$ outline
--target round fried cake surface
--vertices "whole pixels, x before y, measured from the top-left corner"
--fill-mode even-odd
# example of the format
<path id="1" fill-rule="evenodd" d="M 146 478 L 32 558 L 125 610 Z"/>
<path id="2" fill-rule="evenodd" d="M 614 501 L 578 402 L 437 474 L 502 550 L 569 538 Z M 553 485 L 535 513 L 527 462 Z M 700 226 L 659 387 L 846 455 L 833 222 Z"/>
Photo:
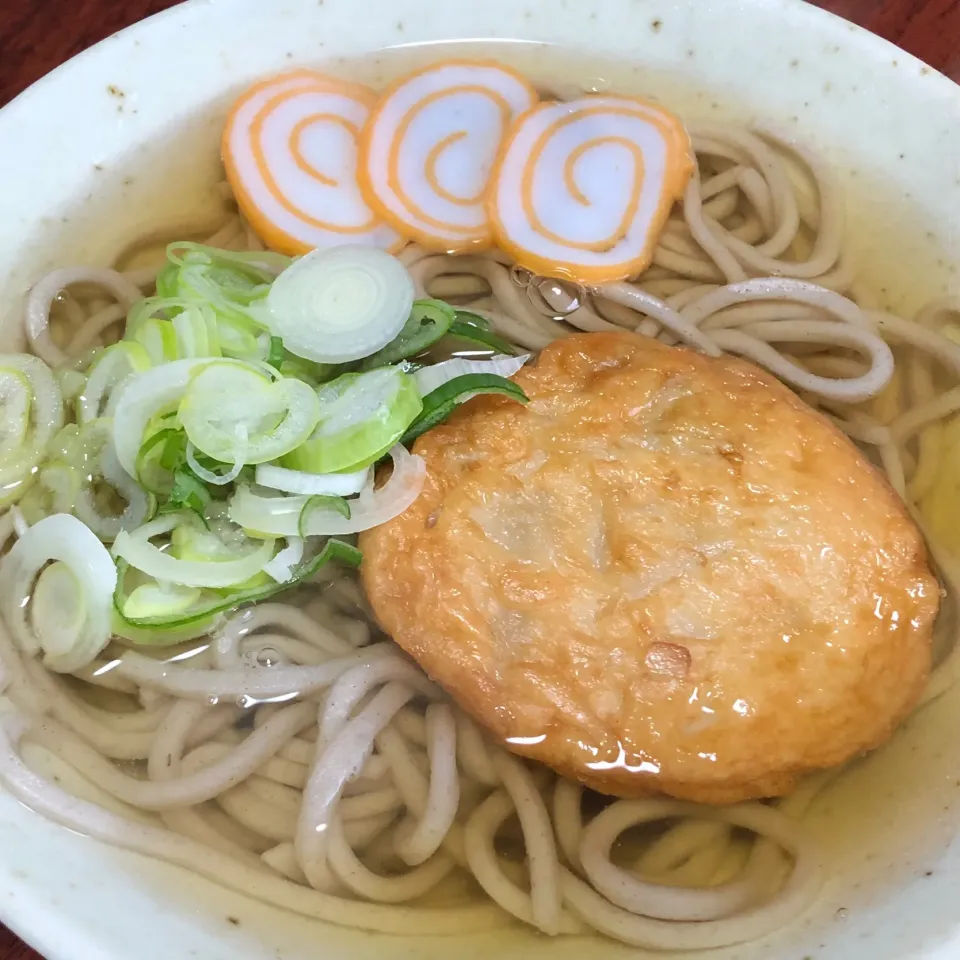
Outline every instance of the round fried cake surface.
<path id="1" fill-rule="evenodd" d="M 402 516 L 361 536 L 363 584 L 384 630 L 501 743 L 597 790 L 619 796 L 669 795 L 713 804 L 785 794 L 805 772 L 836 765 L 883 742 L 916 703 L 929 674 L 931 629 L 940 598 L 921 536 L 888 484 L 845 436 L 775 379 L 748 363 L 727 357 L 713 359 L 634 335 L 597 333 L 559 339 L 514 378 L 531 398 L 527 406 L 499 397 L 477 397 L 414 445 L 428 467 L 424 492 Z"/>

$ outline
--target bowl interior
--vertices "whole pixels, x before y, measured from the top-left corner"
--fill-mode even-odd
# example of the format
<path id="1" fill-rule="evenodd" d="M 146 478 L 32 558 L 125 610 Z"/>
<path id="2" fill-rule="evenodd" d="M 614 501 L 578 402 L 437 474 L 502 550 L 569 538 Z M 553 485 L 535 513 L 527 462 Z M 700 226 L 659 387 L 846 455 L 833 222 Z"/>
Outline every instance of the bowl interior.
<path id="1" fill-rule="evenodd" d="M 449 45 L 510 61 L 544 87 L 608 89 L 658 98 L 693 124 L 734 120 L 786 130 L 831 162 L 841 179 L 849 208 L 848 247 L 862 278 L 890 307 L 909 313 L 926 299 L 960 290 L 960 176 L 957 171 L 960 89 L 899 50 L 850 25 L 792 0 L 745 0 L 737 5 L 699 0 L 532 0 L 438 5 L 425 0 L 291 0 L 269 5 L 252 0 L 193 1 L 104 42 L 51 75 L 0 113 L 1 164 L 7 189 L 0 231 L 0 334 L 10 350 L 22 347 L 20 308 L 25 289 L 49 267 L 70 263 L 107 263 L 139 233 L 202 217 L 218 177 L 217 140 L 230 96 L 256 76 L 304 63 L 379 85 L 414 64 L 449 53 Z M 456 941 L 388 938 L 335 928 L 279 912 L 160 864 L 105 847 L 46 823 L 1 795 L 0 915 L 54 960 L 126 957 L 133 942 L 142 960 L 182 957 L 297 960 L 313 956 L 365 958 L 476 956 L 573 958 L 583 952 L 584 941 L 555 941 L 516 930 Z M 716 952 L 717 958 L 809 957 L 855 960 L 954 955 L 960 855 L 949 845 L 960 824 L 960 756 L 951 736 L 960 721 L 960 695 L 948 694 L 909 721 L 889 746 L 852 768 L 820 798 L 809 820 L 824 849 L 830 879 L 819 904 L 798 924 L 769 941 Z M 622 947 L 591 939 L 589 949 L 596 958 L 627 955 Z"/>

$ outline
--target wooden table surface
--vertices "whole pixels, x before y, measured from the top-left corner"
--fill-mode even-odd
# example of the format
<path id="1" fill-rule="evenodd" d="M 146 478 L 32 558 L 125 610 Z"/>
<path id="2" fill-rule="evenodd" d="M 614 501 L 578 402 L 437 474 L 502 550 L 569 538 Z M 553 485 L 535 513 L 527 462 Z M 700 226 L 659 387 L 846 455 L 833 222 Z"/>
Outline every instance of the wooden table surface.
<path id="1" fill-rule="evenodd" d="M 172 0 L 0 0 L 0 106 L 59 64 L 106 36 L 142 18 L 173 5 Z M 960 83 L 960 0 L 818 0 L 817 4 L 861 25 L 896 43 Z M 41 960 L 40 956 L 0 926 L 0 960 Z"/>

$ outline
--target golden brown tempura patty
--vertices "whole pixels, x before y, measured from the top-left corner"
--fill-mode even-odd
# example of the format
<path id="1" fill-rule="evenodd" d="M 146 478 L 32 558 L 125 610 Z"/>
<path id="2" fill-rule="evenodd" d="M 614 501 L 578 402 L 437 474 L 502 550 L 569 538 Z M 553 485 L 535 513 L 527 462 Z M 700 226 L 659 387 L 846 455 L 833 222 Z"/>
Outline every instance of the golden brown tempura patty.
<path id="1" fill-rule="evenodd" d="M 714 804 L 784 793 L 807 771 L 835 765 L 884 741 L 915 704 L 928 678 L 931 628 L 940 599 L 921 537 L 894 492 L 844 435 L 772 377 L 737 358 L 713 359 L 631 334 L 594 333 L 558 340 L 514 378 L 531 397 L 528 407 L 497 397 L 478 397 L 415 444 L 428 469 L 423 494 L 402 516 L 361 536 L 364 584 L 383 628 L 501 742 L 605 793 L 630 796 L 659 792 Z"/>

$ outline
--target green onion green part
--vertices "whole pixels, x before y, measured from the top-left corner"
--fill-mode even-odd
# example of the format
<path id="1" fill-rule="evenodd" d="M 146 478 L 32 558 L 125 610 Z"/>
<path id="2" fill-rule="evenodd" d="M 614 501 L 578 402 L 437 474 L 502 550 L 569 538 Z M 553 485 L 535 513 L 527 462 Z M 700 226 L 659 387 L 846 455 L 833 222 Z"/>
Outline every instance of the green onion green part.
<path id="1" fill-rule="evenodd" d="M 522 389 L 509 379 L 492 374 L 474 373 L 461 376 L 448 381 L 423 397 L 423 411 L 403 435 L 401 442 L 407 445 L 419 436 L 446 420 L 457 406 L 475 394 L 501 394 L 522 403 L 528 403 L 528 398 Z"/>
<path id="2" fill-rule="evenodd" d="M 310 515 L 316 508 L 332 510 L 347 519 L 351 518 L 351 509 L 348 501 L 342 497 L 327 495 L 315 495 L 309 497 L 300 513 L 298 521 L 298 536 L 303 537 L 307 536 L 306 529 L 306 523 Z"/>
<path id="3" fill-rule="evenodd" d="M 121 559 L 117 561 L 117 585 L 114 594 L 115 617 L 129 629 L 157 631 L 138 642 L 159 645 L 167 645 L 178 641 L 183 630 L 193 624 L 207 621 L 216 615 L 273 597 L 309 579 L 328 563 L 337 562 L 350 567 L 358 567 L 362 559 L 361 551 L 341 540 L 329 539 L 317 556 L 299 565 L 290 581 L 283 583 L 274 582 L 219 595 L 205 591 L 199 600 L 186 609 L 161 615 L 131 616 L 125 613 L 127 602 L 133 591 L 127 592 L 126 583 L 133 572 L 127 562 Z"/>

